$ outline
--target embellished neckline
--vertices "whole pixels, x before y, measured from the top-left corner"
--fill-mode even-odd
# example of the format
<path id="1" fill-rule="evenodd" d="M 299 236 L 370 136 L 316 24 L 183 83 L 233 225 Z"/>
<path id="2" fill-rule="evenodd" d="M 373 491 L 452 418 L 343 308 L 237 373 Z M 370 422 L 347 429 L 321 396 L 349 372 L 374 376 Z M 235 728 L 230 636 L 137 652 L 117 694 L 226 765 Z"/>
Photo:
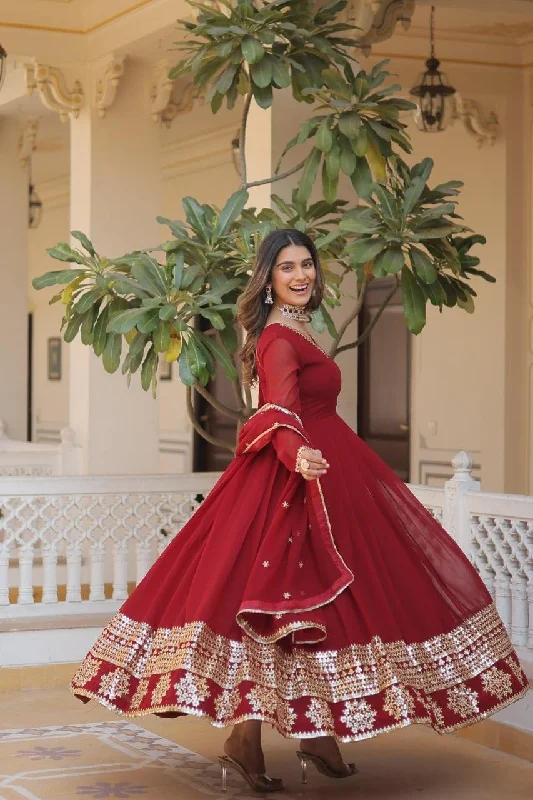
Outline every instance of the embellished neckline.
<path id="1" fill-rule="evenodd" d="M 293 331 L 295 333 L 300 336 L 313 345 L 321 352 L 327 357 L 330 358 L 329 354 L 311 337 L 296 329 L 291 326 L 281 322 L 274 322 L 267 326 L 274 325 L 278 325 Z"/>

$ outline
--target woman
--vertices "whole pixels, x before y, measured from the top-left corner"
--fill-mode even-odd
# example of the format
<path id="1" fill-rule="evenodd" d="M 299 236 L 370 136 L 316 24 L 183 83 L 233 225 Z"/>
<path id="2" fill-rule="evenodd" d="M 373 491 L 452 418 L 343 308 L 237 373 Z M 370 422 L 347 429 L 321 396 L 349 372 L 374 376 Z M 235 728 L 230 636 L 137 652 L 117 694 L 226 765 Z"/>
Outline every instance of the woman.
<path id="1" fill-rule="evenodd" d="M 527 680 L 486 588 L 464 554 L 398 478 L 336 414 L 336 399 L 341 387 L 340 369 L 307 333 L 308 313 L 320 307 L 324 285 L 315 247 L 309 237 L 295 230 L 278 230 L 265 237 L 252 276 L 241 298 L 239 318 L 248 335 L 241 352 L 244 380 L 250 384 L 259 378 L 259 409 L 242 428 L 235 457 L 204 502 L 102 633 L 73 679 L 73 693 L 84 701 L 93 697 L 112 710 L 130 716 L 154 713 L 163 716 L 190 714 L 206 717 L 214 726 L 234 726 L 221 759 L 224 789 L 227 769 L 237 770 L 258 793 L 282 790 L 281 781 L 267 777 L 261 745 L 261 722 L 271 722 L 283 736 L 302 739 L 298 752 L 304 781 L 307 762 L 334 779 L 352 776 L 357 768 L 343 761 L 337 742 L 356 741 L 414 723 L 428 723 L 442 734 L 466 726 L 515 701 L 527 692 Z"/>

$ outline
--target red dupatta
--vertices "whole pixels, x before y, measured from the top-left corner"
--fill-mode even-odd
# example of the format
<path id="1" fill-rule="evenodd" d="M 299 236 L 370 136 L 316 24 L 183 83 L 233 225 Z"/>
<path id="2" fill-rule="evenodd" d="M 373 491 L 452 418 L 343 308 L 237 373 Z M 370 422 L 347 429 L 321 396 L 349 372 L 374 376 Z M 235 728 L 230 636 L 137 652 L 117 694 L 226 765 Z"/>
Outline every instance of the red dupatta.
<path id="1" fill-rule="evenodd" d="M 320 609 L 330 602 L 352 582 L 353 576 L 336 548 L 319 479 L 306 482 L 298 472 L 289 472 L 279 505 L 268 525 L 248 581 L 237 616 L 237 622 L 247 634 L 260 643 L 270 643 L 291 634 L 295 643 L 316 643 L 326 638 L 326 629 Z M 301 421 L 296 414 L 280 406 L 265 404 L 247 421 L 240 432 L 236 455 L 250 458 L 271 444 L 274 434 L 280 427 L 291 429 L 301 437 L 302 445 L 310 446 Z M 272 446 L 272 459 L 278 458 Z"/>

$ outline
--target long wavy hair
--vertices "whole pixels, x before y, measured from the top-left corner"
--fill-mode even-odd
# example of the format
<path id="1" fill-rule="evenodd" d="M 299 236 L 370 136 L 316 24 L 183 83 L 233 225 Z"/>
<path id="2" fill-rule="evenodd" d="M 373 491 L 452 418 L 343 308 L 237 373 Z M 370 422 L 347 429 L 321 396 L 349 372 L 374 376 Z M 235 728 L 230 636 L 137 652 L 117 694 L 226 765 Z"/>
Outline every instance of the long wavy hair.
<path id="1" fill-rule="evenodd" d="M 272 281 L 272 271 L 281 250 L 290 245 L 303 246 L 310 252 L 316 271 L 314 293 L 305 308 L 310 312 L 317 310 L 322 302 L 324 287 L 324 280 L 315 245 L 308 235 L 296 229 L 279 229 L 268 234 L 262 242 L 257 254 L 253 272 L 245 289 L 239 299 L 237 319 L 247 333 L 239 355 L 242 365 L 242 380 L 247 385 L 251 385 L 257 380 L 256 349 L 258 339 L 265 326 L 271 306 L 265 303 L 266 297 L 265 286 Z"/>

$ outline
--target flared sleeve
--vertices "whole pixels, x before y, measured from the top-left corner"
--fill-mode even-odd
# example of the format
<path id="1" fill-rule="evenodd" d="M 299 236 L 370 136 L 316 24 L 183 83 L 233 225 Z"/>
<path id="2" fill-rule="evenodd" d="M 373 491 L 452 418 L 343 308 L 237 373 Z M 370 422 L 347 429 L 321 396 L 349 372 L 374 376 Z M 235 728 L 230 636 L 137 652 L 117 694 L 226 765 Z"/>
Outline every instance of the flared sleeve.
<path id="1" fill-rule="evenodd" d="M 300 367 L 299 357 L 294 347 L 287 339 L 280 337 L 269 340 L 258 355 L 258 360 L 263 373 L 262 390 L 262 399 L 264 404 L 271 404 L 290 413 L 301 426 L 301 408 L 298 382 Z M 272 442 L 279 458 L 289 471 L 296 471 L 297 456 L 299 450 L 303 445 L 302 436 L 287 427 L 280 427 L 273 436 Z"/>

